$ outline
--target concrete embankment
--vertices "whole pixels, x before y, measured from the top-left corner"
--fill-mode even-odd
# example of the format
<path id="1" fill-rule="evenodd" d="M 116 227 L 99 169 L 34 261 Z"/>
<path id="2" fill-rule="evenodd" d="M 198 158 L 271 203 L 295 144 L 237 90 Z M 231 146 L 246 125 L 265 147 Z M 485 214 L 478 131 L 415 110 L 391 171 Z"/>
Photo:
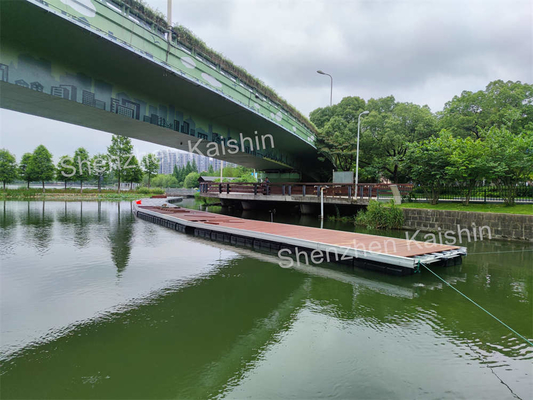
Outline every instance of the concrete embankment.
<path id="1" fill-rule="evenodd" d="M 404 228 L 424 231 L 428 232 L 449 231 L 466 233 L 467 229 L 472 235 L 474 229 L 478 235 L 481 230 L 486 239 L 490 231 L 491 238 L 502 239 L 533 241 L 533 215 L 527 215 L 496 213 L 470 212 L 464 211 L 435 210 L 403 208 L 405 219 L 404 224 Z"/>

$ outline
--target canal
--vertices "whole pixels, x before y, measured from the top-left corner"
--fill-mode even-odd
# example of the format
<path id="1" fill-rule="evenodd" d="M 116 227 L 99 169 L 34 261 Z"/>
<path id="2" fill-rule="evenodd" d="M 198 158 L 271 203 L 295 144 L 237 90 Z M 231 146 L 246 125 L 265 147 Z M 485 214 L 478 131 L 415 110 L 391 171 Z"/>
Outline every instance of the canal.
<path id="1" fill-rule="evenodd" d="M 156 398 L 436 398 L 530 398 L 533 391 L 533 348 L 429 273 L 398 277 L 333 265 L 280 267 L 277 257 L 189 236 L 134 218 L 130 202 L 6 202 L 0 203 L 0 236 L 1 398 L 151 399 Z M 528 338 L 533 338 L 533 248 L 529 243 L 485 240 L 467 243 L 469 254 L 460 266 L 435 269 L 447 281 Z M 314 226 L 320 225 L 315 217 L 275 215 L 275 221 Z M 324 228 L 355 230 L 352 224 L 324 221 Z M 243 216 L 270 220 L 269 213 Z M 406 233 L 397 231 L 384 233 L 404 238 Z M 191 200 L 184 205 L 197 207 Z"/>

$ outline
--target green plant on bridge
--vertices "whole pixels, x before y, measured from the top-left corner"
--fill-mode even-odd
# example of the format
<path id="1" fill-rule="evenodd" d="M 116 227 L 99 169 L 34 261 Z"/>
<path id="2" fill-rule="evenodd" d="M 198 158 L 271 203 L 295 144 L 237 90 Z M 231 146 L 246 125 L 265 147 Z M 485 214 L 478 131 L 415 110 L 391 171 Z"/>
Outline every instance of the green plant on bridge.
<path id="1" fill-rule="evenodd" d="M 173 27 L 169 26 L 162 13 L 149 7 L 143 0 L 111 0 L 115 3 L 120 6 L 124 4 L 132 10 L 136 15 L 150 23 L 156 24 L 164 30 L 171 30 L 176 39 L 181 43 L 199 53 L 205 58 L 225 71 L 234 76 L 244 83 L 257 90 L 261 96 L 267 97 L 289 113 L 312 132 L 316 133 L 316 127 L 302 114 L 271 88 L 259 79 L 250 74 L 242 67 L 236 65 L 220 53 L 211 48 L 201 39 L 194 34 L 190 29 L 178 24 Z"/>

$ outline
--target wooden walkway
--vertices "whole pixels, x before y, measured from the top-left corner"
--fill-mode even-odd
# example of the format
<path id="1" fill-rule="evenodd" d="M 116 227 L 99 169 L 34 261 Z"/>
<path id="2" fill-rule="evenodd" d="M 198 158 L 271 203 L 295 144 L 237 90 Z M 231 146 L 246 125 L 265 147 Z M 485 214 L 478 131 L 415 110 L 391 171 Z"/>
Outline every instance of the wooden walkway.
<path id="1" fill-rule="evenodd" d="M 438 263 L 446 265 L 454 265 L 460 262 L 461 256 L 466 255 L 466 249 L 461 247 L 365 234 L 269 222 L 250 220 L 223 215 L 171 206 L 163 207 L 154 204 L 153 198 L 147 205 L 136 205 L 137 216 L 151 221 L 155 217 L 162 219 L 152 221 L 183 232 L 193 233 L 197 236 L 206 237 L 236 244 L 246 244 L 250 247 L 263 248 L 278 251 L 284 248 L 293 251 L 298 249 L 311 251 L 315 250 L 332 253 L 372 263 L 383 264 L 389 267 L 416 270 L 419 260 L 425 264 Z M 232 239 L 232 235 L 236 238 L 248 238 L 248 241 Z M 263 241 L 271 245 L 263 245 Z M 252 241 L 262 242 L 257 244 Z"/>

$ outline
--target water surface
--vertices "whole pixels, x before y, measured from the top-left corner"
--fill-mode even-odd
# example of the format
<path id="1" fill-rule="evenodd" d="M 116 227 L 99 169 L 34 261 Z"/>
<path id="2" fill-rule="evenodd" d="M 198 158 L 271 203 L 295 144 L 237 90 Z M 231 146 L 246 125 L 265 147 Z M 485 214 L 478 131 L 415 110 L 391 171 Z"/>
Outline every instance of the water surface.
<path id="1" fill-rule="evenodd" d="M 530 398 L 533 390 L 532 369 L 533 348 L 428 273 L 399 277 L 331 265 L 280 268 L 276 257 L 188 236 L 133 217 L 130 202 L 5 202 L 0 204 L 1 374 L 0 398 L 301 398 L 328 397 L 341 398 Z M 532 300 L 533 252 L 529 243 L 486 240 L 468 244 L 469 255 L 461 266 L 435 269 L 442 277 L 528 338 L 533 338 Z M 317 226 L 317 218 L 277 215 L 275 221 Z M 325 221 L 325 227 L 354 231 L 353 225 Z M 270 214 L 255 214 L 255 218 L 268 219 Z M 396 236 L 405 237 L 403 232 L 390 232 Z"/>

